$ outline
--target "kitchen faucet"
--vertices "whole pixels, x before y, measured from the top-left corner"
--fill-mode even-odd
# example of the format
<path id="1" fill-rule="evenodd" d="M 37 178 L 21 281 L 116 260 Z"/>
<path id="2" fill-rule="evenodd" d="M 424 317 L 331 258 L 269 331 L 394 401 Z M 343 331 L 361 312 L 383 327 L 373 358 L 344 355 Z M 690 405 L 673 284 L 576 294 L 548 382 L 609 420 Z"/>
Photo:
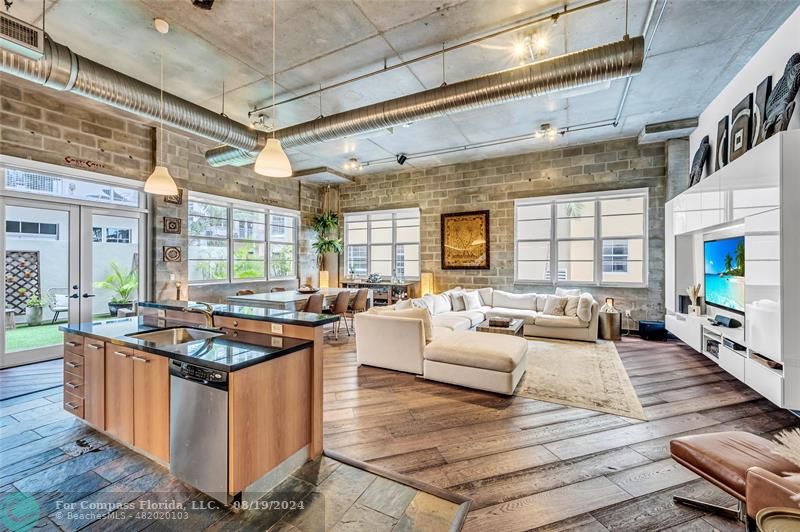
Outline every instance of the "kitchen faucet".
<path id="1" fill-rule="evenodd" d="M 208 303 L 202 302 L 196 302 L 196 305 L 200 305 L 204 308 L 190 307 L 184 307 L 183 310 L 185 312 L 191 312 L 203 314 L 205 318 L 205 326 L 208 328 L 214 328 L 213 319 L 213 314 L 214 310 L 212 305 Z"/>

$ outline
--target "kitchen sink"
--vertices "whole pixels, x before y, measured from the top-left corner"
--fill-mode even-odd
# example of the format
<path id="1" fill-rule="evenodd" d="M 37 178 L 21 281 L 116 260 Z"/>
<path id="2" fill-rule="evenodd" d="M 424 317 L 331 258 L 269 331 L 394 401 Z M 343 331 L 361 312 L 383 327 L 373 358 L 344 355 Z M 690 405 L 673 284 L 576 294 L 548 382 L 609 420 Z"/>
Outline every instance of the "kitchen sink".
<path id="1" fill-rule="evenodd" d="M 193 341 L 209 339 L 225 335 L 223 333 L 188 327 L 175 327 L 171 328 L 130 334 L 126 336 L 162 345 L 174 345 L 188 343 Z"/>

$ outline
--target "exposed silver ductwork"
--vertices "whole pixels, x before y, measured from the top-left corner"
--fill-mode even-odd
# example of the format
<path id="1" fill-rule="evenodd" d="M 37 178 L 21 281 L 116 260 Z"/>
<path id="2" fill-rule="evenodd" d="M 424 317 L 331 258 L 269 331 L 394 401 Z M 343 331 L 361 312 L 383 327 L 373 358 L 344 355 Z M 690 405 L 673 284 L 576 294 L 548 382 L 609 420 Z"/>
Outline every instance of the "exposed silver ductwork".
<path id="1" fill-rule="evenodd" d="M 640 36 L 601 46 L 567 54 L 527 65 L 389 100 L 281 129 L 275 132 L 284 148 L 288 148 L 333 140 L 467 110 L 475 109 L 638 74 L 641 70 L 644 58 L 644 38 Z M 211 166 L 242 166 L 252 164 L 269 135 L 259 131 L 259 142 L 255 149 L 221 145 L 206 152 L 206 159 Z"/>
<path id="2" fill-rule="evenodd" d="M 323 142 L 467 110 L 475 109 L 637 74 L 641 71 L 644 55 L 644 38 L 638 37 L 580 51 L 352 110 L 278 130 L 276 134 L 285 148 Z M 0 71 L 7 73 L 56 90 L 72 92 L 152 120 L 159 119 L 159 89 L 76 54 L 67 47 L 45 36 L 43 58 L 36 60 L 0 47 Z M 224 144 L 208 151 L 205 158 L 213 166 L 252 164 L 269 137 L 268 133 L 255 130 L 169 93 L 164 93 L 164 122 L 168 125 Z"/>
<path id="3" fill-rule="evenodd" d="M 0 47 L 0 71 L 14 75 L 53 89 L 71 92 L 153 120 L 159 120 L 160 98 L 159 89 L 73 53 L 68 47 L 53 41 L 46 36 L 44 42 L 44 56 L 38 60 L 32 59 Z M 163 116 L 165 124 L 243 150 L 257 150 L 260 138 L 257 131 L 202 107 L 165 92 Z"/>

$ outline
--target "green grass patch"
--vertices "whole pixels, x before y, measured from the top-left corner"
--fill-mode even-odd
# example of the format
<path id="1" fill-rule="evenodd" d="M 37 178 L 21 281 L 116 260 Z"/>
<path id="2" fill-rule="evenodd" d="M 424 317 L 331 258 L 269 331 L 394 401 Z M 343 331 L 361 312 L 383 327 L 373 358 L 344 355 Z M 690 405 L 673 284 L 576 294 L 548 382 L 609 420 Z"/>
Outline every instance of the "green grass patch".
<path id="1" fill-rule="evenodd" d="M 59 323 L 34 326 L 20 324 L 14 329 L 9 329 L 5 331 L 6 335 L 6 348 L 7 352 L 11 352 L 36 348 L 60 344 L 63 342 L 63 333 L 58 330 Z"/>

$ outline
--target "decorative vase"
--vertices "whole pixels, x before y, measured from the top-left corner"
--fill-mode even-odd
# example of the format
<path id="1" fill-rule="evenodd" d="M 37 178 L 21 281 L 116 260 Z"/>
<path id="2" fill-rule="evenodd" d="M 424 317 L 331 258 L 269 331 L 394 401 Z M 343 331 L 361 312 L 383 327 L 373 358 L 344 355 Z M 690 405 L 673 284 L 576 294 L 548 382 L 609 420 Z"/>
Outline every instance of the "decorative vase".
<path id="1" fill-rule="evenodd" d="M 42 307 L 26 307 L 26 321 L 29 326 L 33 326 L 41 324 L 42 319 L 42 314 L 43 310 Z"/>
<path id="2" fill-rule="evenodd" d="M 688 312 L 690 315 L 697 316 L 697 317 L 701 316 L 701 307 L 697 305 L 689 305 L 688 308 Z"/>

